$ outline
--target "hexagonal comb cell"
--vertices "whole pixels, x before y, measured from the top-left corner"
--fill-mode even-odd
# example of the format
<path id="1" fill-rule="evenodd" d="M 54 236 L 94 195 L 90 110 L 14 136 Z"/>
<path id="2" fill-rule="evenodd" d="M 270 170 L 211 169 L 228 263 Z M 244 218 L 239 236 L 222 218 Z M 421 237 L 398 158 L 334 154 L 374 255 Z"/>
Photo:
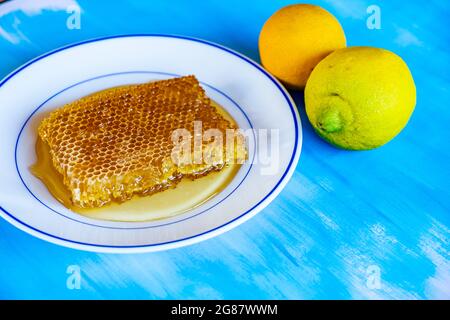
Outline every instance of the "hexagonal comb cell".
<path id="1" fill-rule="evenodd" d="M 236 129 L 235 125 L 226 120 L 213 105 L 194 75 L 172 79 L 134 85 L 128 85 L 105 90 L 77 100 L 54 111 L 42 121 L 38 129 L 39 138 L 48 145 L 53 165 L 58 172 L 62 174 L 63 182 L 71 194 L 71 199 L 74 205 L 85 208 L 102 206 L 112 201 L 125 201 L 136 195 L 148 195 L 173 186 L 185 175 L 194 178 L 204 175 L 213 170 L 220 170 L 227 162 L 226 156 L 222 163 L 207 164 L 205 163 L 180 166 L 171 161 L 171 154 L 173 147 L 172 132 L 182 127 L 192 133 L 194 129 L 194 121 L 201 121 L 203 131 L 214 128 L 224 132 L 228 129 Z M 243 158 L 246 151 L 242 148 L 238 157 Z"/>

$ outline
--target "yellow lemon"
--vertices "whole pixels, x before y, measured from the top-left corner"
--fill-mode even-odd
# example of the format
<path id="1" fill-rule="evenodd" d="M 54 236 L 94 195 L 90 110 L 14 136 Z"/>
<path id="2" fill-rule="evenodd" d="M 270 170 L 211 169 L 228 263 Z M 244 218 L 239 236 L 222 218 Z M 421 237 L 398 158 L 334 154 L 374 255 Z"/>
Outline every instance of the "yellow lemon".
<path id="1" fill-rule="evenodd" d="M 264 24 L 259 37 L 259 50 L 262 64 L 265 68 L 288 86 L 292 88 L 300 89 L 304 88 L 309 75 L 318 62 L 335 50 L 346 46 L 345 34 L 338 20 L 329 12 L 318 6 L 306 4 L 295 4 L 283 8 L 273 14 Z"/>
<path id="2" fill-rule="evenodd" d="M 307 114 L 310 121 L 317 133 L 329 142 L 344 149 L 361 150 L 376 148 L 388 142 L 400 132 L 406 125 L 415 107 L 416 101 L 416 90 L 413 78 L 407 65 L 399 56 L 387 50 L 369 47 L 351 47 L 335 51 L 320 62 L 311 74 L 305 88 L 305 105 Z"/>

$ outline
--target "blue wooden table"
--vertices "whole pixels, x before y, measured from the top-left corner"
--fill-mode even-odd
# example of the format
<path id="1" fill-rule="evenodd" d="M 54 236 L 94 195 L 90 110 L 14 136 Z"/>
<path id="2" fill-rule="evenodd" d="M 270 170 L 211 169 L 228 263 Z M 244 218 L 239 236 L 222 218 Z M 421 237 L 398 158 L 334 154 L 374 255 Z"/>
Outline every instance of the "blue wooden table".
<path id="1" fill-rule="evenodd" d="M 253 219 L 228 233 L 195 245 L 164 252 L 130 255 L 95 254 L 63 248 L 32 237 L 0 219 L 0 298 L 139 298 L 226 298 L 295 299 L 450 298 L 450 34 L 448 27 L 450 4 L 441 0 L 409 1 L 324 0 L 313 1 L 335 14 L 345 29 L 349 45 L 367 45 L 387 48 L 402 56 L 409 65 L 416 82 L 418 98 L 416 109 L 407 128 L 388 145 L 373 151 L 349 152 L 335 149 L 318 138 L 307 121 L 301 92 L 292 92 L 302 116 L 304 140 L 301 158 L 293 178 L 277 199 Z M 13 0 L 0 4 L 0 77 L 4 76 L 29 59 L 59 46 L 95 37 L 133 33 L 168 33 L 198 37 L 228 46 L 258 61 L 257 38 L 264 21 L 275 11 L 290 1 L 137 1 L 69 0 Z M 373 11 L 370 4 L 380 9 L 380 30 L 366 23 Z M 73 285 L 73 271 L 80 270 L 81 285 Z M 14 106 L 0 106 L 14 110 Z"/>

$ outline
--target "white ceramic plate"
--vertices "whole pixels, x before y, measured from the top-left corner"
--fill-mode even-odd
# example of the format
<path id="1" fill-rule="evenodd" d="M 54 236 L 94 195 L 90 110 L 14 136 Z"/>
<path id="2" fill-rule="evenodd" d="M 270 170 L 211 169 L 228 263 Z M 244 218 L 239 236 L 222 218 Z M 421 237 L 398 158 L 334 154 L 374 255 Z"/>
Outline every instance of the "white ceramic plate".
<path id="1" fill-rule="evenodd" d="M 285 89 L 259 65 L 242 55 L 222 46 L 201 40 L 176 36 L 154 35 L 130 35 L 92 40 L 62 48 L 36 58 L 15 71 L 0 82 L 0 148 L 1 152 L 0 163 L 1 172 L 0 187 L 0 215 L 17 227 L 37 237 L 63 246 L 90 251 L 119 253 L 153 251 L 177 247 L 201 241 L 229 230 L 252 217 L 274 199 L 286 184 L 293 172 L 299 159 L 302 137 L 300 119 L 294 103 Z M 220 103 L 237 121 L 241 128 L 254 128 L 255 134 L 249 136 L 249 160 L 240 170 L 233 180 L 221 193 L 202 205 L 186 213 L 162 220 L 150 222 L 111 222 L 91 219 L 72 212 L 64 207 L 51 196 L 43 184 L 30 173 L 28 168 L 35 160 L 36 119 L 45 113 L 68 102 L 99 90 L 124 84 L 136 83 L 188 74 L 195 74 L 211 98 Z M 276 129 L 279 133 L 279 155 L 257 162 L 261 148 L 258 138 L 261 129 L 268 129 L 268 138 L 275 142 Z M 267 167 L 276 168 L 268 175 Z"/>

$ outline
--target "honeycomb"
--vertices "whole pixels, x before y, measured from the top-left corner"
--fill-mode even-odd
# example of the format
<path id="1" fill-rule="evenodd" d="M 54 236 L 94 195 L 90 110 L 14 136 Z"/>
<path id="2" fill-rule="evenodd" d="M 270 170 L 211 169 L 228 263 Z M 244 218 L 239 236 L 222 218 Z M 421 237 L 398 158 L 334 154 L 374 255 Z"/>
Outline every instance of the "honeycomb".
<path id="1" fill-rule="evenodd" d="M 53 167 L 62 175 L 63 183 L 70 192 L 73 205 L 84 208 L 103 206 L 113 201 L 122 202 L 131 198 L 135 195 L 149 195 L 174 186 L 185 176 L 195 179 L 215 170 L 219 170 L 229 162 L 247 157 L 245 147 L 241 144 L 236 147 L 232 154 L 233 159 L 225 156 L 218 161 L 207 163 L 175 163 L 171 156 L 174 145 L 172 134 L 175 129 L 184 128 L 194 135 L 194 121 L 202 121 L 202 130 L 217 129 L 224 133 L 227 129 L 236 129 L 235 125 L 224 118 L 206 95 L 195 76 L 187 76 L 142 84 L 122 86 L 101 91 L 68 104 L 54 111 L 40 123 L 38 130 L 39 138 L 48 145 Z M 212 153 L 217 145 L 206 144 L 204 140 L 201 145 Z M 239 133 L 239 142 L 244 139 Z"/>

